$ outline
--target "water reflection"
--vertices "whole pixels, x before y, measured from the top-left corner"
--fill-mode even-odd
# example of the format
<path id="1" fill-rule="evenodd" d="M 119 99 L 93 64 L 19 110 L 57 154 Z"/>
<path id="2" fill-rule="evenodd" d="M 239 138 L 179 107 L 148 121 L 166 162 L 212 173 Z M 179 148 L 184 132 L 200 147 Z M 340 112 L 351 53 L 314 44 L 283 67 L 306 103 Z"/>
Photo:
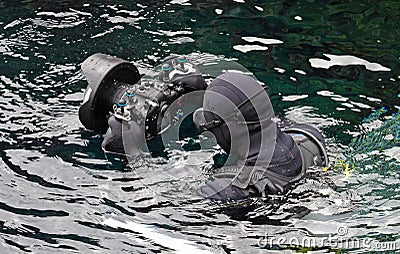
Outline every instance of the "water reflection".
<path id="1" fill-rule="evenodd" d="M 342 66 L 357 65 L 361 65 L 365 66 L 367 70 L 374 71 L 390 71 L 392 70 L 388 68 L 381 65 L 377 63 L 372 63 L 360 58 L 353 56 L 346 55 L 340 56 L 333 55 L 329 54 L 325 54 L 323 55 L 329 59 L 329 60 L 314 58 L 309 59 L 310 62 L 312 67 L 317 68 L 321 68 L 328 69 L 333 66 Z"/>

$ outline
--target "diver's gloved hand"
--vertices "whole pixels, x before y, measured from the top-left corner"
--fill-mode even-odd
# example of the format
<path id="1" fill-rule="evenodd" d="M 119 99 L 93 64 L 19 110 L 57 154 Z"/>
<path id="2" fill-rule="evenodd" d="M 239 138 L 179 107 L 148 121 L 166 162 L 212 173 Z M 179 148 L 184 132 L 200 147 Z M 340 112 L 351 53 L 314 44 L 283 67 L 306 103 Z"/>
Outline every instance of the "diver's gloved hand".
<path id="1" fill-rule="evenodd" d="M 198 191 L 199 194 L 204 197 L 217 200 L 225 200 L 229 199 L 234 200 L 242 199 L 256 196 L 266 197 L 267 195 L 285 193 L 291 184 L 297 181 L 303 177 L 305 170 L 303 169 L 297 176 L 284 176 L 270 170 L 268 168 L 256 166 L 224 166 L 224 167 L 217 169 L 210 178 L 206 181 L 205 185 L 200 187 Z M 247 171 L 254 169 L 256 173 L 249 177 L 248 174 L 241 174 Z"/>
<path id="2" fill-rule="evenodd" d="M 206 181 L 205 185 L 201 186 L 198 191 L 198 194 L 206 198 L 217 200 L 229 200 L 227 199 L 235 200 L 247 198 L 249 195 L 249 190 L 242 189 L 232 185 L 232 178 L 224 178 L 212 177 Z"/>
<path id="3" fill-rule="evenodd" d="M 113 114 L 108 120 L 109 129 L 107 131 L 103 140 L 102 145 L 103 150 L 108 152 L 121 154 L 132 155 L 139 155 L 143 149 L 144 141 L 144 135 L 142 129 L 136 121 L 123 122 L 121 119 L 117 119 Z"/>

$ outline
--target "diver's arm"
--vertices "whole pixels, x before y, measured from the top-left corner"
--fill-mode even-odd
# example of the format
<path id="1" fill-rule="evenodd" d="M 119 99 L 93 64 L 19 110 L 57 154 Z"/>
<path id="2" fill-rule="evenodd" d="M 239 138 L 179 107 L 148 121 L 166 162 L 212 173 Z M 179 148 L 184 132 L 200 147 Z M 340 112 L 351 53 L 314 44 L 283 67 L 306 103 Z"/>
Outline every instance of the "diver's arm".
<path id="1" fill-rule="evenodd" d="M 131 121 L 127 122 L 117 118 L 113 114 L 108 120 L 109 127 L 104 137 L 102 144 L 102 149 L 106 152 L 129 155 L 133 156 L 141 154 L 145 149 L 145 139 L 143 127 L 139 123 L 135 121 Z"/>

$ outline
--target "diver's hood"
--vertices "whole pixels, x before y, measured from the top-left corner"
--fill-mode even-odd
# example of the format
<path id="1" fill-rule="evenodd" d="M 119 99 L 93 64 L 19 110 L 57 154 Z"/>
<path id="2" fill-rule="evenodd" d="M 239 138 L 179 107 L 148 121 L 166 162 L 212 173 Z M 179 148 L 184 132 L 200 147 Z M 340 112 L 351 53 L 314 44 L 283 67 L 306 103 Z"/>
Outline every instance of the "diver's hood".
<path id="1" fill-rule="evenodd" d="M 270 119 L 273 114 L 273 109 L 269 101 L 267 90 L 267 86 L 263 87 L 257 80 L 249 76 L 238 73 L 226 73 L 228 74 L 223 74 L 214 79 L 206 91 L 203 102 L 203 109 L 206 111 L 213 111 L 221 118 L 228 121 L 232 119 L 226 119 L 235 114 L 234 118 L 240 123 L 240 118 L 248 124 L 255 124 L 262 120 Z M 256 107 L 261 103 L 262 107 Z"/>
<path id="2" fill-rule="evenodd" d="M 250 156 L 253 151 L 252 146 L 258 150 L 253 153 L 258 153 L 262 143 L 269 143 L 273 142 L 276 135 L 276 126 L 272 119 L 274 115 L 273 109 L 267 93 L 267 87 L 263 85 L 251 76 L 241 73 L 231 73 L 233 72 L 220 75 L 213 80 L 206 90 L 203 101 L 203 107 L 197 110 L 193 116 L 193 120 L 196 126 L 203 131 L 207 130 L 212 132 L 215 136 L 219 145 L 229 154 L 234 154 L 238 155 L 244 159 Z M 262 142 L 267 139 L 271 140 L 271 142 Z M 270 158 L 272 154 L 265 156 Z"/>

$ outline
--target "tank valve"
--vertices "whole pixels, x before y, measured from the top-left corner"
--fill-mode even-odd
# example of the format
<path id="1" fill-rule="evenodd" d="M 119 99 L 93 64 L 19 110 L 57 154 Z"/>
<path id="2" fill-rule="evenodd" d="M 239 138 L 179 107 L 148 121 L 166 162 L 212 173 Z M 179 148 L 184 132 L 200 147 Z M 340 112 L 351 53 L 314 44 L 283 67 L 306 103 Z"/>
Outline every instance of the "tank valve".
<path id="1" fill-rule="evenodd" d="M 129 104 L 135 104 L 137 101 L 136 94 L 134 90 L 130 89 L 128 89 L 125 94 L 125 95 L 128 99 Z"/>
<path id="2" fill-rule="evenodd" d="M 185 62 L 186 64 L 187 60 L 185 56 L 180 56 L 177 60 L 177 61 L 179 65 L 180 70 L 185 71 L 186 71 L 185 66 Z"/>
<path id="3" fill-rule="evenodd" d="M 143 93 L 145 92 L 145 88 L 144 85 L 140 85 L 138 91 L 138 92 Z"/>
<path id="4" fill-rule="evenodd" d="M 172 68 L 168 63 L 164 63 L 166 64 L 163 64 L 162 68 L 163 74 L 163 81 L 165 82 L 169 82 L 170 80 L 169 74 L 170 74 Z"/>
<path id="5" fill-rule="evenodd" d="M 151 87 L 150 82 L 144 82 L 143 86 L 144 86 L 145 89 L 149 89 Z"/>
<path id="6" fill-rule="evenodd" d="M 117 111 L 119 111 L 123 116 L 124 114 L 124 109 L 127 104 L 126 100 L 121 99 L 118 103 L 117 106 Z"/>

